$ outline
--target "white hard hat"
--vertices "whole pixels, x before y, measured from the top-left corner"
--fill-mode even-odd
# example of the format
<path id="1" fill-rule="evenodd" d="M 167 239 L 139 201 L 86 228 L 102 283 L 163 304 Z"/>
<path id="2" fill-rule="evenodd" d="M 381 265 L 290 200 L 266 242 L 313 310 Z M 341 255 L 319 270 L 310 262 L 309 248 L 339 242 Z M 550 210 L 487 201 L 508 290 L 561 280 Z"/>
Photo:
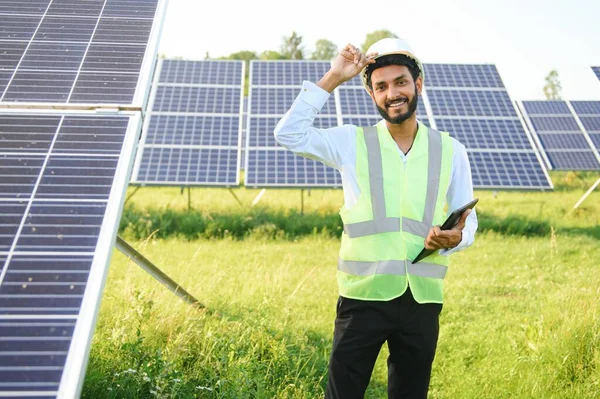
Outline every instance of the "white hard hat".
<path id="1" fill-rule="evenodd" d="M 395 54 L 400 54 L 405 55 L 415 61 L 420 72 L 420 75 L 424 81 L 424 70 L 422 64 L 419 59 L 415 56 L 413 51 L 405 40 L 398 38 L 384 38 L 372 44 L 366 52 L 366 54 L 374 52 L 378 53 L 375 59 L 385 56 Z M 361 70 L 361 78 L 363 85 L 368 92 L 370 91 L 367 82 L 367 77 L 366 73 L 369 65 Z M 376 65 L 375 63 L 370 65 Z"/>

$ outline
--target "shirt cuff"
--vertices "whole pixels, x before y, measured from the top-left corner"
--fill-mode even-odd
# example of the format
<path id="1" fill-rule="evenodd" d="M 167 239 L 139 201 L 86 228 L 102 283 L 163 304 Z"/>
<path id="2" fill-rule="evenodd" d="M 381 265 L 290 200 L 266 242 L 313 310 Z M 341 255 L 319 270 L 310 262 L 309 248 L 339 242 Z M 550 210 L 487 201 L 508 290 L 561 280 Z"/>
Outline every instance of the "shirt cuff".
<path id="1" fill-rule="evenodd" d="M 315 108 L 319 112 L 330 97 L 330 93 L 323 89 L 317 86 L 315 83 L 304 80 L 301 91 L 299 97 L 301 100 Z"/>

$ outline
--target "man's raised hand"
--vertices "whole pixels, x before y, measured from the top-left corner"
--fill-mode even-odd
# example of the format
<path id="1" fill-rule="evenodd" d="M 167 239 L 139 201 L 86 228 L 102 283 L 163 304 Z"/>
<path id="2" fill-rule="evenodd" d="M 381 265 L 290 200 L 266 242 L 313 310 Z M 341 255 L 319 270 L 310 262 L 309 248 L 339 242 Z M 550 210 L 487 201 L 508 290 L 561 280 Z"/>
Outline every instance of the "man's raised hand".
<path id="1" fill-rule="evenodd" d="M 319 86 L 327 91 L 331 92 L 338 86 L 344 82 L 351 79 L 360 73 L 363 68 L 370 64 L 376 63 L 375 62 L 376 53 L 363 54 L 358 48 L 351 44 L 347 44 L 338 54 L 333 61 L 330 69 L 317 84 Z"/>

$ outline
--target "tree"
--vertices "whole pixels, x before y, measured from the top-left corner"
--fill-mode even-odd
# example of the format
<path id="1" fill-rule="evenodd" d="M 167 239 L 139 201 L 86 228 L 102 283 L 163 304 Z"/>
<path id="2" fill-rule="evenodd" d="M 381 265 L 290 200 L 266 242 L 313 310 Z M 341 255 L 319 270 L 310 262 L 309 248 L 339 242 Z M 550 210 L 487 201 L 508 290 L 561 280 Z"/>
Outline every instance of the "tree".
<path id="1" fill-rule="evenodd" d="M 367 35 L 365 41 L 362 45 L 361 51 L 366 52 L 371 45 L 381 39 L 386 38 L 397 38 L 398 36 L 391 32 L 387 30 L 377 30 L 368 34 Z"/>
<path id="2" fill-rule="evenodd" d="M 336 56 L 337 52 L 337 46 L 332 42 L 326 39 L 321 39 L 316 42 L 315 46 L 315 50 L 312 54 L 311 57 L 312 60 L 331 60 Z"/>
<path id="3" fill-rule="evenodd" d="M 279 60 L 286 59 L 286 57 L 280 53 L 276 51 L 271 50 L 267 50 L 260 54 L 259 58 L 262 60 Z"/>
<path id="4" fill-rule="evenodd" d="M 226 59 L 235 60 L 241 60 L 246 61 L 247 64 L 250 60 L 258 59 L 256 52 L 245 50 L 247 51 L 241 51 L 234 53 L 233 53 L 226 57 Z"/>
<path id="5" fill-rule="evenodd" d="M 284 57 L 284 59 L 301 60 L 303 59 L 303 55 L 302 36 L 300 36 L 294 31 L 291 36 L 283 38 L 283 43 L 281 47 L 281 53 Z"/>
<path id="6" fill-rule="evenodd" d="M 551 70 L 545 79 L 546 84 L 543 89 L 545 96 L 547 100 L 561 100 L 561 93 L 562 87 L 559 80 L 558 72 L 555 70 Z"/>

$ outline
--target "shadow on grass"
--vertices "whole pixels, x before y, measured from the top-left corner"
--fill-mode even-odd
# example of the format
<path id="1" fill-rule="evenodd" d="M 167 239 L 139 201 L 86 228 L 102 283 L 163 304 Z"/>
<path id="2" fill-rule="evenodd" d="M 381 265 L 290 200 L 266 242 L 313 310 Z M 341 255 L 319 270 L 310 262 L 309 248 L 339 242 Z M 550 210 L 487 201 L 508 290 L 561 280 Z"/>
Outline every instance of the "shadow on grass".
<path id="1" fill-rule="evenodd" d="M 600 239 L 600 226 L 591 226 L 589 227 L 567 227 L 559 228 L 558 231 L 559 234 L 574 235 L 578 235 L 587 236 L 596 239 Z"/>

